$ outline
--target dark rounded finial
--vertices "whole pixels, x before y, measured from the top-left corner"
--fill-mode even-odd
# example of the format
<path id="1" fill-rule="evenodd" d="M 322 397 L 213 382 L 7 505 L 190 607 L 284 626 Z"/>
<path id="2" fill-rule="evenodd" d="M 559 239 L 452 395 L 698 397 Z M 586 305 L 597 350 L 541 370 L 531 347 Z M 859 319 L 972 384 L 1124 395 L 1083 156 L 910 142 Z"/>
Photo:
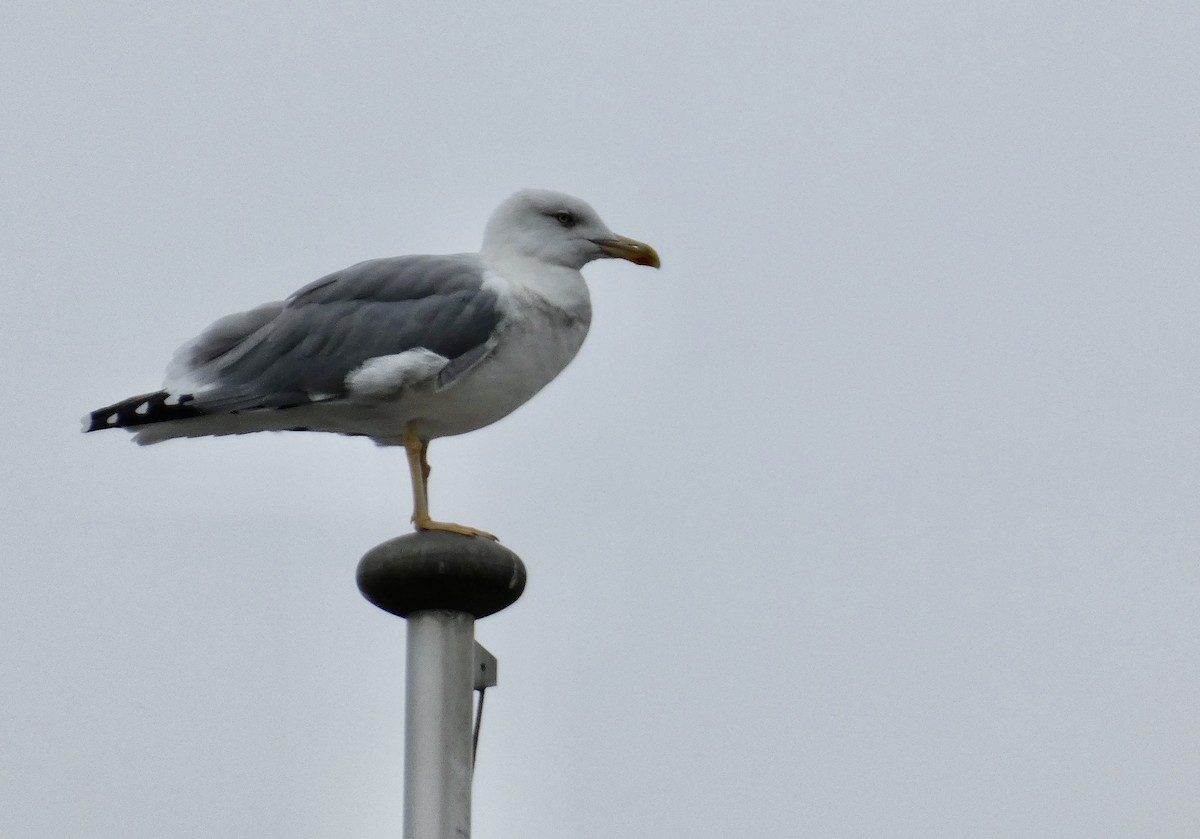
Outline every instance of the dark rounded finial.
<path id="1" fill-rule="evenodd" d="M 477 619 L 493 614 L 509 606 L 520 597 L 526 582 L 525 566 L 516 554 L 492 540 L 437 531 L 421 531 L 389 540 L 368 551 L 357 567 L 357 585 L 366 599 L 383 610 L 402 617 L 423 610 L 449 610 L 470 613 Z"/>

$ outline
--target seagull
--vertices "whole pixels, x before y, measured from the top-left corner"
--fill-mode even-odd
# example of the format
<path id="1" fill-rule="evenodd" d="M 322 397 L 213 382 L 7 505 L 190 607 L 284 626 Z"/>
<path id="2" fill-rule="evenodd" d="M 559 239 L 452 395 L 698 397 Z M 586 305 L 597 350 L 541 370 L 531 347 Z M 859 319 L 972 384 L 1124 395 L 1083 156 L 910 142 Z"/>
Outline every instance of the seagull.
<path id="1" fill-rule="evenodd" d="M 650 245 L 613 233 L 588 203 L 556 191 L 522 189 L 500 204 L 488 220 L 479 253 L 401 256 L 364 261 L 310 283 L 288 298 L 220 319 L 178 350 L 168 365 L 163 390 L 132 397 L 94 411 L 84 418 L 84 432 L 123 427 L 143 446 L 174 438 L 233 435 L 264 431 L 309 431 L 368 437 L 380 446 L 404 446 L 412 484 L 414 529 L 496 539 L 484 530 L 432 519 L 429 512 L 427 451 L 431 439 L 468 433 L 499 421 L 534 396 L 566 367 L 581 347 L 591 322 L 590 295 L 580 269 L 596 259 L 615 258 L 658 269 L 660 258 Z"/>

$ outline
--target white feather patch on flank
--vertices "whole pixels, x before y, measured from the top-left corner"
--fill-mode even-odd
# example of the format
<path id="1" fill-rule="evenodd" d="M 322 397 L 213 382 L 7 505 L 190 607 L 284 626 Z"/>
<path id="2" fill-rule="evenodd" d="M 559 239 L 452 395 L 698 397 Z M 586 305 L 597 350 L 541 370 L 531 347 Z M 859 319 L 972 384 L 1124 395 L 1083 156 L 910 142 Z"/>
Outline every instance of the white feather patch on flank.
<path id="1" fill-rule="evenodd" d="M 424 348 L 416 348 L 397 354 L 370 358 L 346 376 L 345 382 L 351 398 L 384 399 L 397 397 L 404 389 L 433 380 L 448 361 L 445 357 Z"/>

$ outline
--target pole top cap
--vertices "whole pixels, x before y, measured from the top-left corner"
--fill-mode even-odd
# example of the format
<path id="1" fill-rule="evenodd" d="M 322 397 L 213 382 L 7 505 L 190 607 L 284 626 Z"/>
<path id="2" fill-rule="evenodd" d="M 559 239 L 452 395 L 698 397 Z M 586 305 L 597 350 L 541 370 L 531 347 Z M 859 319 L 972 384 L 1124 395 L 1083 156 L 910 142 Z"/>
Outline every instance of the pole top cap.
<path id="1" fill-rule="evenodd" d="M 403 617 L 418 611 L 439 610 L 466 612 L 478 619 L 498 612 L 515 602 L 523 592 L 526 581 L 525 565 L 516 554 L 492 540 L 437 531 L 420 531 L 386 541 L 366 553 L 357 567 L 357 585 L 366 599 L 387 612 Z"/>

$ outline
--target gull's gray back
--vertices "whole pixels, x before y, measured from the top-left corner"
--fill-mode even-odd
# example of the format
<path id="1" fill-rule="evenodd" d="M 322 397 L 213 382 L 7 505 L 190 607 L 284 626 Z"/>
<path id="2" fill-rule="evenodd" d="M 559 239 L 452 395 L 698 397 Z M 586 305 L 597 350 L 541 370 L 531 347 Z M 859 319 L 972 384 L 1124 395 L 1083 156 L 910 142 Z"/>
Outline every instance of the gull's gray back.
<path id="1" fill-rule="evenodd" d="M 301 289 L 278 308 L 265 307 L 218 322 L 183 351 L 177 376 L 199 385 L 195 398 L 197 407 L 232 410 L 283 406 L 346 396 L 346 376 L 369 359 L 422 348 L 449 359 L 451 368 L 464 369 L 483 355 L 502 317 L 495 294 L 483 286 L 483 270 L 478 256 L 467 254 L 447 256 L 408 256 L 369 260 L 326 276 Z M 246 330 L 240 340 L 230 340 L 238 316 Z"/>

